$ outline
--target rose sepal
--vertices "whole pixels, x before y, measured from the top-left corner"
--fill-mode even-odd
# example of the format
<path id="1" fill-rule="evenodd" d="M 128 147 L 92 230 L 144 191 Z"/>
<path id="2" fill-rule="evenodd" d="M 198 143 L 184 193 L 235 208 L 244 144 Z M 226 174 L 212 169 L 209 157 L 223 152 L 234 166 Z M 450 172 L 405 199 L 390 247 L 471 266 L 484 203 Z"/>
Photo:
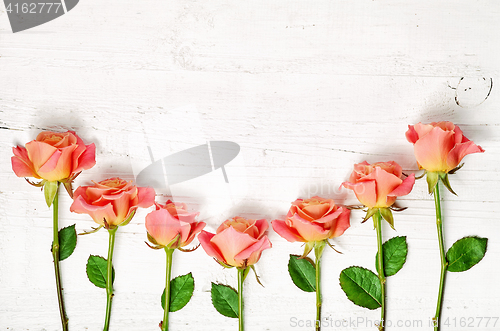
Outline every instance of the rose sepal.
<path id="1" fill-rule="evenodd" d="M 214 258 L 215 261 L 225 268 L 233 268 L 234 266 L 229 265 L 223 262 L 218 260 L 219 259 Z"/>
<path id="2" fill-rule="evenodd" d="M 432 194 L 433 193 L 438 182 L 440 177 L 438 172 L 429 172 L 425 171 L 427 183 L 428 185 L 428 190 L 429 194 Z"/>
<path id="3" fill-rule="evenodd" d="M 80 175 L 81 171 L 77 173 L 76 173 L 66 180 L 62 180 L 59 182 L 63 183 L 64 186 L 67 192 L 72 199 L 73 199 L 73 191 L 72 184 L 74 180 L 75 179 Z"/>
<path id="4" fill-rule="evenodd" d="M 387 221 L 393 230 L 395 230 L 394 225 L 394 221 L 392 212 L 390 208 L 379 208 L 380 213 L 384 219 L 385 220 Z"/>
<path id="5" fill-rule="evenodd" d="M 27 178 L 24 179 L 31 185 L 37 187 L 43 187 L 46 181 L 47 180 L 43 180 L 37 183 L 38 182 L 31 181 Z"/>
<path id="6" fill-rule="evenodd" d="M 451 187 L 448 177 L 448 173 L 440 173 L 440 179 L 445 187 L 449 190 L 452 194 L 457 195 L 453 190 Z"/>
<path id="7" fill-rule="evenodd" d="M 429 194 L 430 194 L 434 193 L 436 186 L 440 180 L 443 184 L 452 194 L 457 195 L 453 190 L 449 181 L 448 175 L 449 173 L 453 174 L 454 173 L 463 166 L 463 164 L 453 169 L 453 170 L 448 173 L 444 172 L 427 172 L 426 170 L 427 179 Z"/>
<path id="8" fill-rule="evenodd" d="M 50 208 L 58 191 L 59 183 L 58 181 L 46 181 L 43 185 L 44 194 L 47 205 Z"/>
<path id="9" fill-rule="evenodd" d="M 132 211 L 128 218 L 121 223 L 117 225 L 119 226 L 124 226 L 128 224 L 132 219 L 134 216 L 136 212 L 135 210 L 133 211 Z"/>
<path id="10" fill-rule="evenodd" d="M 302 255 L 298 258 L 300 259 L 304 259 L 312 250 L 315 246 L 315 243 L 317 242 L 311 241 L 313 242 L 309 242 L 305 243 L 304 251 Z"/>
<path id="11" fill-rule="evenodd" d="M 95 228 L 93 227 L 90 227 L 94 230 L 88 231 L 84 231 L 83 233 L 79 233 L 79 235 L 85 235 L 94 233 L 98 231 L 105 226 L 101 225 Z"/>
<path id="12" fill-rule="evenodd" d="M 369 208 L 367 211 L 367 212 L 361 223 L 363 223 L 367 221 L 369 219 L 376 213 L 377 213 L 379 208 Z"/>

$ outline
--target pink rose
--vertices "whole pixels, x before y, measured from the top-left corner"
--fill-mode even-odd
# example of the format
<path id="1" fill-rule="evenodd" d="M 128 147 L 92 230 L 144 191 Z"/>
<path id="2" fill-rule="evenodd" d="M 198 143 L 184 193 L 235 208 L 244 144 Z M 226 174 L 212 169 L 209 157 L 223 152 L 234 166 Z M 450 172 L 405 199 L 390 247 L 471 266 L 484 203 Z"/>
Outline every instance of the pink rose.
<path id="1" fill-rule="evenodd" d="M 155 197 L 155 191 L 151 188 L 136 187 L 132 181 L 128 182 L 119 178 L 110 178 L 94 184 L 93 186 L 82 186 L 77 188 L 74 193 L 74 200 L 70 208 L 71 212 L 89 214 L 95 222 L 107 228 L 115 228 L 116 226 L 128 224 L 132 217 L 138 207 L 146 208 L 153 205 Z"/>
<path id="2" fill-rule="evenodd" d="M 442 122 L 427 124 L 418 123 L 414 126 L 410 125 L 406 135 L 407 140 L 414 144 L 414 152 L 420 169 L 424 169 L 429 172 L 443 172 L 447 173 L 458 166 L 463 158 L 467 154 L 484 152 L 484 150 L 465 137 L 459 127 L 450 122 Z"/>
<path id="3" fill-rule="evenodd" d="M 168 199 L 165 205 L 155 204 L 157 209 L 146 215 L 146 220 L 145 225 L 148 233 L 148 237 L 152 243 L 159 246 L 158 248 L 166 247 L 170 249 L 174 249 L 183 247 L 191 243 L 195 237 L 206 225 L 204 222 L 198 222 L 195 220 L 199 213 L 190 213 L 186 211 L 186 205 L 182 203 L 174 203 Z"/>
<path id="4" fill-rule="evenodd" d="M 385 162 L 378 162 L 371 165 L 365 161 L 363 163 L 355 164 L 354 169 L 348 181 L 341 184 L 346 188 L 352 189 L 361 203 L 369 208 L 386 208 L 394 204 L 397 197 L 406 195 L 410 193 L 413 187 L 415 180 L 414 174 L 412 174 L 402 181 L 402 169 L 400 165 L 393 161 Z"/>
<path id="5" fill-rule="evenodd" d="M 13 148 L 14 155 L 11 159 L 13 170 L 18 177 L 32 177 L 49 181 L 65 181 L 75 177 L 83 170 L 92 168 L 95 164 L 95 146 L 93 143 L 89 145 L 85 145 L 81 138 L 76 135 L 74 131 L 68 131 L 64 133 L 58 133 L 46 131 L 40 133 L 35 140 L 26 144 L 26 148 L 18 146 Z"/>
<path id="6" fill-rule="evenodd" d="M 299 199 L 293 202 L 285 221 L 281 220 L 272 220 L 272 226 L 275 232 L 285 239 L 290 242 L 300 241 L 301 242 L 313 242 L 327 240 L 342 235 L 346 229 L 350 226 L 350 210 L 344 207 L 336 206 L 332 199 L 326 199 L 316 196 L 307 200 Z"/>
<path id="7" fill-rule="evenodd" d="M 272 247 L 271 243 L 266 234 L 269 225 L 265 219 L 251 220 L 240 217 L 235 217 L 226 221 L 220 225 L 215 234 L 203 231 L 199 234 L 198 239 L 206 253 L 218 260 L 218 262 L 227 267 L 245 268 L 256 263 L 260 258 L 262 251 Z"/>

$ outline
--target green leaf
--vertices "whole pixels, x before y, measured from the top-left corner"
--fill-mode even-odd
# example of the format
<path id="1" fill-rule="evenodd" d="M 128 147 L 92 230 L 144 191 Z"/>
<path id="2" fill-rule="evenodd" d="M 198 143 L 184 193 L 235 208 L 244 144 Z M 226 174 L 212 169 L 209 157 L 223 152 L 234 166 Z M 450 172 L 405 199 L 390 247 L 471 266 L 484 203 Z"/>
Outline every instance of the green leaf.
<path id="1" fill-rule="evenodd" d="M 59 244 L 60 248 L 59 253 L 59 257 L 60 261 L 61 261 L 69 257 L 73 252 L 76 246 L 77 240 L 77 236 L 75 228 L 75 224 L 67 227 L 59 230 Z"/>
<path id="2" fill-rule="evenodd" d="M 406 257 L 408 252 L 408 248 L 406 240 L 406 236 L 398 236 L 390 239 L 383 244 L 384 271 L 385 276 L 391 276 L 397 273 L 403 266 L 406 260 Z M 375 262 L 378 258 L 378 253 L 377 252 Z"/>
<path id="3" fill-rule="evenodd" d="M 314 264 L 308 258 L 304 258 L 300 259 L 299 256 L 294 255 L 290 255 L 288 266 L 288 270 L 293 282 L 297 287 L 306 292 L 316 292 L 316 272 Z"/>
<path id="4" fill-rule="evenodd" d="M 468 270 L 480 261 L 485 255 L 487 248 L 487 238 L 473 237 L 465 237 L 455 242 L 447 252 L 446 256 L 448 263 L 448 271 L 453 272 L 460 272 Z"/>
<path id="5" fill-rule="evenodd" d="M 183 308 L 190 300 L 193 294 L 194 288 L 194 279 L 191 273 L 185 275 L 177 277 L 171 280 L 170 286 L 170 294 L 169 311 L 174 312 L 179 310 Z M 165 298 L 166 294 L 164 289 L 161 299 L 161 304 L 163 309 L 165 309 Z"/>
<path id="6" fill-rule="evenodd" d="M 346 294 L 349 300 L 351 300 L 356 305 L 370 309 L 375 309 L 381 307 L 381 286 L 380 281 L 376 274 L 369 270 L 361 267 L 353 266 L 342 270 L 340 277 L 340 283 L 341 287 Z"/>
<path id="7" fill-rule="evenodd" d="M 86 269 L 87 275 L 90 281 L 96 286 L 102 288 L 106 288 L 107 268 L 107 260 L 102 257 L 94 255 L 90 255 L 87 262 Z M 112 268 L 112 282 L 114 282 L 115 274 L 114 268 Z"/>
<path id="8" fill-rule="evenodd" d="M 237 291 L 230 287 L 226 285 L 212 283 L 211 294 L 212 302 L 216 310 L 221 314 L 228 317 L 233 318 L 238 318 L 238 296 Z"/>

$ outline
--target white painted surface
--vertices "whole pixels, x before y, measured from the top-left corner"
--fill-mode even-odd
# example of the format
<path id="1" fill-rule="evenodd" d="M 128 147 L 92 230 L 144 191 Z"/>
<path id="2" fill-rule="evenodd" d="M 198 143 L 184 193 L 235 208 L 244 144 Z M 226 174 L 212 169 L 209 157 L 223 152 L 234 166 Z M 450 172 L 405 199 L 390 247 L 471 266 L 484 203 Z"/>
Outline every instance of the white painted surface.
<path id="1" fill-rule="evenodd" d="M 220 171 L 170 189 L 193 210 L 201 210 L 210 231 L 228 217 L 239 215 L 271 219 L 283 217 L 294 199 L 318 194 L 346 204 L 357 203 L 352 193 L 337 188 L 348 176 L 355 162 L 395 160 L 408 170 L 416 169 L 411 145 L 403 137 L 409 123 L 449 120 L 459 124 L 467 136 L 486 150 L 484 154 L 466 156 L 464 168 L 450 179 L 458 197 L 443 192 L 446 246 L 466 235 L 489 237 L 488 251 L 483 261 L 466 273 L 448 273 L 443 315 L 452 325 L 444 330 L 460 330 L 460 318 L 472 318 L 477 330 L 494 330 L 477 326 L 478 317 L 500 317 L 498 271 L 500 228 L 497 212 L 500 187 L 498 178 L 500 105 L 497 83 L 499 77 L 500 3 L 493 1 L 416 2 L 394 1 L 263 1 L 239 3 L 232 1 L 172 1 L 85 0 L 66 15 L 31 30 L 12 34 L 4 7 L 0 5 L 0 147 L 3 160 L 0 166 L 0 330 L 60 330 L 50 250 L 52 217 L 40 191 L 14 176 L 10 166 L 11 147 L 32 140 L 41 129 L 76 130 L 85 141 L 97 143 L 97 166 L 78 177 L 76 186 L 117 175 L 129 179 L 150 162 L 147 145 L 157 159 L 210 140 L 231 140 L 241 145 L 240 155 L 227 167 L 230 183 L 228 189 Z M 385 227 L 384 238 L 406 234 L 410 250 L 406 266 L 388 281 L 388 318 L 391 322 L 421 320 L 424 327 L 395 327 L 389 329 L 430 330 L 429 319 L 434 314 L 439 274 L 439 260 L 432 198 L 426 193 L 425 182 L 419 181 L 410 195 L 399 200 L 408 210 L 395 215 L 397 232 Z M 163 315 L 158 301 L 164 285 L 164 254 L 145 246 L 144 210 L 137 213 L 132 223 L 118 231 L 115 255 L 116 277 L 111 330 L 155 331 Z M 300 243 L 288 243 L 271 231 L 269 236 L 275 247 L 265 252 L 256 267 L 266 288 L 261 288 L 251 276 L 245 283 L 246 330 L 312 330 L 291 326 L 290 319 L 313 320 L 315 312 L 314 294 L 298 291 L 287 275 L 288 254 L 301 252 Z M 375 330 L 364 323 L 379 318 L 379 312 L 353 306 L 337 284 L 340 270 L 353 264 L 375 269 L 376 238 L 370 223 L 360 224 L 362 211 L 353 211 L 351 228 L 335 242 L 343 256 L 327 249 L 323 261 L 324 317 L 350 322 L 361 318 L 363 323 L 324 330 Z M 193 272 L 197 286 L 192 300 L 183 310 L 171 314 L 171 330 L 236 330 L 238 321 L 220 316 L 211 305 L 209 289 L 212 281 L 236 285 L 236 270 L 223 270 L 200 249 L 193 253 L 175 253 L 173 276 Z M 66 304 L 72 330 L 102 330 L 106 292 L 93 286 L 84 275 L 88 254 L 107 255 L 107 233 L 103 231 L 80 238 L 74 255 L 62 263 Z M 88 216 L 69 213 L 70 198 L 61 196 L 61 227 L 75 223 L 79 233 L 95 225 Z"/>

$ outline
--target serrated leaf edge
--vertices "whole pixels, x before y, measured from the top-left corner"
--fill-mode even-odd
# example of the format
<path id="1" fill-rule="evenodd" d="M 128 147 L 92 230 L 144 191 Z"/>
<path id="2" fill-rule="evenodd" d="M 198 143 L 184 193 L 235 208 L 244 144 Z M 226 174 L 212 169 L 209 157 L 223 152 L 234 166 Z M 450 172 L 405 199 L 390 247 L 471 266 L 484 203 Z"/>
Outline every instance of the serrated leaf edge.
<path id="1" fill-rule="evenodd" d="M 373 308 L 368 308 L 357 304 L 352 300 L 351 300 L 347 294 L 343 289 L 340 280 L 340 276 L 339 278 L 339 283 L 347 298 L 356 305 L 360 307 L 370 309 L 368 310 L 373 310 L 377 309 L 381 307 L 381 302 L 375 298 L 365 290 L 365 289 L 358 285 L 363 291 L 376 301 L 379 305 L 379 307 Z M 345 268 L 341 271 L 341 275 L 343 271 L 350 268 L 355 267 L 366 270 L 372 272 L 378 279 L 378 276 L 371 270 L 370 269 L 359 266 L 352 266 Z M 346 275 L 353 283 L 357 284 L 352 278 L 347 275 Z"/>
<path id="2" fill-rule="evenodd" d="M 486 242 L 485 247 L 485 252 L 479 261 L 478 261 L 467 269 L 466 270 L 458 271 L 457 272 L 463 272 L 469 270 L 480 262 L 484 257 L 487 251 L 488 242 L 488 238 L 484 238 L 476 236 L 467 236 L 455 241 L 450 248 L 446 253 L 446 260 L 448 263 L 448 270 L 450 266 L 451 265 L 460 259 L 465 254 L 461 254 L 460 257 L 451 263 L 449 262 L 448 257 L 448 253 L 449 251 L 458 241 L 463 240 L 469 238 L 471 238 L 483 240 Z M 451 272 L 455 272 L 456 271 L 449 271 Z"/>
<path id="3" fill-rule="evenodd" d="M 232 305 L 228 305 L 234 313 L 235 313 L 236 317 L 230 317 L 223 314 L 218 311 L 220 310 L 217 309 L 213 299 L 212 292 L 213 288 L 214 290 L 214 285 L 217 286 L 223 286 L 229 288 L 235 292 L 237 294 L 239 293 L 232 287 L 228 285 L 224 284 L 217 283 L 211 282 L 212 286 L 211 287 L 211 299 L 213 307 L 222 315 L 226 317 L 233 318 L 238 318 L 238 312 L 233 310 L 231 306 Z"/>
<path id="4" fill-rule="evenodd" d="M 171 282 L 180 277 L 184 277 L 185 276 L 190 275 L 190 279 L 194 280 L 193 281 L 193 291 L 192 291 L 190 296 L 186 303 L 180 308 L 174 311 L 176 311 L 180 310 L 183 308 L 188 304 L 192 297 L 194 292 L 195 285 L 195 281 L 193 275 L 192 277 L 192 272 L 187 273 L 189 274 L 181 275 L 177 276 L 171 280 Z M 170 300 L 170 302 L 175 301 L 176 296 L 175 298 L 174 296 L 173 300 Z M 183 283 L 183 285 L 188 281 L 186 280 L 187 281 Z M 172 312 L 174 312 L 173 311 L 169 311 Z M 187 279 L 189 279 L 188 277 Z M 180 294 L 180 291 L 179 292 Z M 171 305 L 170 306 L 171 308 Z"/>
<path id="5" fill-rule="evenodd" d="M 405 239 L 403 243 L 404 243 L 408 251 L 407 236 L 398 236 L 391 238 L 384 243 L 385 244 L 391 240 L 395 239 L 396 238 L 401 238 L 401 237 Z M 397 270 L 394 274 L 388 275 L 387 274 L 384 276 L 388 277 L 392 276 L 398 273 L 404 266 L 404 265 L 406 262 L 408 252 L 407 252 L 406 252 L 403 263 L 400 269 Z M 394 252 L 389 259 L 394 255 Z M 385 265 L 385 260 L 384 262 L 384 267 Z M 397 250 L 393 251 L 396 252 Z M 385 267 L 383 268 L 385 269 Z M 385 274 L 385 270 L 384 271 Z M 399 249 L 399 246 L 398 247 Z"/>
<path id="6" fill-rule="evenodd" d="M 311 287 L 312 289 L 313 287 L 313 291 L 306 291 L 300 288 L 295 282 L 293 278 L 290 273 L 290 267 L 288 267 L 288 272 L 292 280 L 292 281 L 296 287 L 305 292 L 306 292 L 310 293 L 315 291 L 316 289 L 316 285 L 315 283 L 311 284 L 305 275 L 300 268 L 296 268 L 300 270 L 302 276 Z M 298 255 L 290 254 L 289 264 L 290 266 L 290 261 L 292 261 L 292 256 L 299 258 L 301 257 Z M 307 260 L 315 269 L 315 265 L 308 259 L 306 258 L 303 259 Z M 293 262 L 296 263 L 296 261 Z"/>
<path id="7" fill-rule="evenodd" d="M 62 259 L 60 257 L 60 261 L 62 261 L 70 257 L 73 253 L 76 247 L 78 241 L 77 239 L 78 237 L 76 231 L 76 227 L 75 229 L 76 224 L 74 224 L 63 228 L 62 228 L 58 231 L 59 241 L 60 241 L 61 236 L 60 238 L 61 231 L 62 231 L 69 228 L 73 227 L 74 232 L 75 236 L 75 245 L 72 250 L 70 254 L 66 257 Z M 60 248 L 59 255 L 61 254 L 61 248 L 62 246 L 60 244 Z"/>
<path id="8" fill-rule="evenodd" d="M 89 261 L 89 260 L 91 256 L 98 257 L 99 257 L 105 260 L 106 261 L 108 260 L 103 257 L 99 255 L 93 255 L 91 254 L 87 260 L 86 269 L 86 275 L 88 279 L 91 283 L 92 284 L 97 287 L 99 288 L 103 288 L 96 285 L 91 281 L 89 277 L 87 268 Z M 107 278 L 105 277 L 104 277 L 105 279 Z"/>

